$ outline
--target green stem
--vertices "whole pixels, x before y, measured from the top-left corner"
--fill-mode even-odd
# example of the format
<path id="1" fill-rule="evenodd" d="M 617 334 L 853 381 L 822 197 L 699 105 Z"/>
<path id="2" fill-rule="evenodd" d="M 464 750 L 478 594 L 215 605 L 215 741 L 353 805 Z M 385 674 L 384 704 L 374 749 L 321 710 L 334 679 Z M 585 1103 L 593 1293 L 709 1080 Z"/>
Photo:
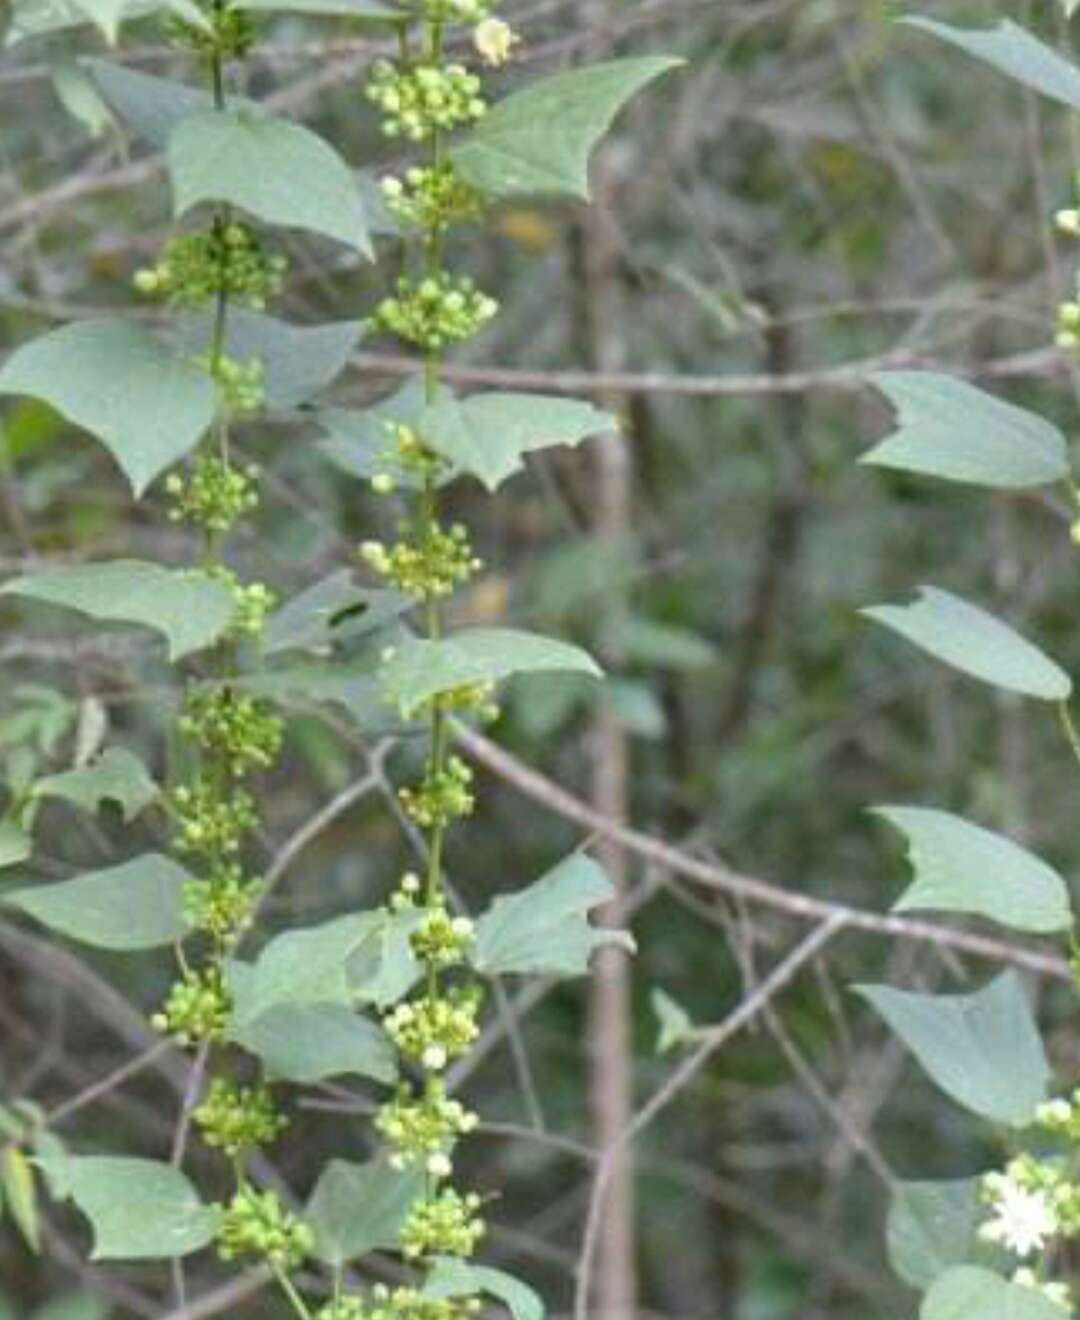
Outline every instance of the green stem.
<path id="1" fill-rule="evenodd" d="M 296 1313 L 303 1320 L 313 1320 L 313 1315 L 288 1276 L 280 1266 L 272 1266 L 273 1272 L 280 1287 Z"/>
<path id="2" fill-rule="evenodd" d="M 1058 704 L 1059 718 L 1067 740 L 1075 758 L 1080 766 L 1080 733 L 1074 721 L 1067 701 L 1063 701 Z"/>

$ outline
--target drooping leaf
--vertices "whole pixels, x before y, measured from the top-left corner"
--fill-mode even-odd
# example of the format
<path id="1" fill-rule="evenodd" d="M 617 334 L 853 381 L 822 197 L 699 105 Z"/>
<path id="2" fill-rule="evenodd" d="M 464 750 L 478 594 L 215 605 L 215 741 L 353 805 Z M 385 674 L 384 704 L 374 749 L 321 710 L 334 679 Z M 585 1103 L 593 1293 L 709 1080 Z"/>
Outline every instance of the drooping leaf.
<path id="1" fill-rule="evenodd" d="M 219 202 L 237 206 L 269 224 L 303 229 L 330 236 L 371 257 L 372 249 L 359 191 L 352 173 L 335 149 L 309 130 L 287 120 L 252 114 L 244 110 L 197 111 L 181 120 L 168 143 L 168 161 L 174 189 L 175 214 L 180 215 L 202 202 Z"/>
<path id="2" fill-rule="evenodd" d="M 687 1043 L 693 1038 L 694 1022 L 685 1009 L 675 999 L 660 988 L 654 988 L 651 993 L 650 1000 L 653 1011 L 659 1025 L 659 1032 L 656 1047 L 657 1053 L 664 1054 L 679 1048 Z"/>
<path id="3" fill-rule="evenodd" d="M 70 1196 L 90 1221 L 94 1232 L 93 1260 L 167 1259 L 185 1256 L 208 1245 L 214 1239 L 220 1215 L 217 1209 L 202 1203 L 194 1187 L 182 1172 L 165 1163 L 139 1158 L 102 1156 L 65 1157 L 57 1175 L 66 1182 Z M 53 1158 L 39 1155 L 38 1161 L 47 1172 Z"/>
<path id="4" fill-rule="evenodd" d="M 862 614 L 894 630 L 914 644 L 949 665 L 1000 688 L 1046 700 L 1064 701 L 1072 691 L 1071 679 L 1054 661 L 1000 620 L 951 593 L 925 585 L 919 588 L 919 597 L 910 605 L 898 606 L 888 605 L 863 609 Z"/>
<path id="5" fill-rule="evenodd" d="M 437 641 L 414 639 L 402 643 L 383 667 L 381 678 L 387 699 L 407 714 L 440 693 L 469 684 L 498 681 L 523 672 L 572 671 L 600 677 L 601 672 L 595 661 L 581 648 L 562 641 L 516 630 L 495 628 L 462 630 L 451 637 Z"/>
<path id="6" fill-rule="evenodd" d="M 970 1262 L 978 1244 L 976 1231 L 980 1215 L 979 1179 L 968 1179 L 934 1182 L 900 1182 L 893 1186 L 886 1230 L 890 1263 L 900 1278 L 918 1290 L 926 1290 L 951 1267 Z"/>
<path id="7" fill-rule="evenodd" d="M 1010 840 L 946 812 L 919 807 L 883 806 L 874 810 L 906 836 L 915 880 L 894 907 L 894 911 L 927 910 L 962 912 L 980 915 L 1017 930 L 1044 933 L 1068 929 L 1073 924 L 1066 882 L 1043 861 Z"/>
<path id="8" fill-rule="evenodd" d="M 230 309 L 227 322 L 224 349 L 229 356 L 241 362 L 256 358 L 263 364 L 266 403 L 269 408 L 288 410 L 299 407 L 321 392 L 343 371 L 363 333 L 359 321 L 310 326 L 297 326 L 260 313 L 241 308 Z M 212 314 L 207 313 L 176 318 L 175 330 L 176 338 L 188 353 L 200 353 L 210 339 Z"/>
<path id="9" fill-rule="evenodd" d="M 899 411 L 899 428 L 863 457 L 863 463 L 925 474 L 995 488 L 1022 489 L 1066 479 L 1069 473 L 1065 437 L 1058 428 L 1036 415 L 989 395 L 966 382 L 930 372 L 880 372 L 869 378 L 889 399 Z"/>
<path id="10" fill-rule="evenodd" d="M 14 1145 L 5 1145 L 0 1153 L 0 1186 L 7 1209 L 27 1246 L 36 1254 L 40 1254 L 40 1221 L 37 1202 L 37 1191 L 32 1168 L 22 1149 Z"/>
<path id="11" fill-rule="evenodd" d="M 185 936 L 189 928 L 183 913 L 183 890 L 192 877 L 183 867 L 165 855 L 150 853 L 114 867 L 87 873 L 66 881 L 25 888 L 5 894 L 2 902 L 20 909 L 50 928 L 81 942 L 100 948 L 119 950 L 149 949 L 174 943 Z"/>
<path id="12" fill-rule="evenodd" d="M 529 888 L 497 898 L 477 922 L 472 961 L 477 970 L 488 975 L 517 974 L 585 975 L 593 949 L 612 942 L 632 951 L 634 942 L 626 932 L 590 926 L 586 916 L 590 910 L 612 899 L 613 887 L 601 868 L 585 854 L 574 854 Z"/>
<path id="13" fill-rule="evenodd" d="M 473 1265 L 457 1258 L 439 1257 L 435 1262 L 424 1288 L 426 1295 L 436 1298 L 466 1297 L 478 1293 L 487 1293 L 501 1301 L 509 1310 L 514 1320 L 544 1320 L 545 1310 L 543 1303 L 533 1289 L 513 1276 L 489 1267 Z"/>
<path id="14" fill-rule="evenodd" d="M 1080 69 L 1023 28 L 1006 18 L 994 28 L 960 28 L 919 16 L 901 19 L 907 25 L 926 31 L 953 45 L 1035 91 L 1076 109 L 1080 109 Z"/>
<path id="15" fill-rule="evenodd" d="M 471 473 L 491 491 L 523 467 L 524 454 L 555 445 L 574 445 L 588 437 L 618 430 L 618 420 L 584 402 L 545 395 L 491 392 L 460 399 L 447 392 L 442 399 L 424 410 L 418 425 L 425 442 L 463 472 Z"/>
<path id="16" fill-rule="evenodd" d="M 921 1320 L 1066 1320 L 1071 1313 L 1048 1299 L 1037 1289 L 1011 1283 L 999 1275 L 980 1267 L 962 1265 L 949 1270 L 938 1278 L 924 1299 L 919 1315 Z"/>
<path id="17" fill-rule="evenodd" d="M 610 61 L 547 77 L 497 103 L 451 154 L 457 169 L 467 181 L 491 198 L 533 194 L 588 198 L 588 161 L 593 148 L 610 127 L 619 109 L 640 89 L 681 62 L 662 56 Z"/>
<path id="18" fill-rule="evenodd" d="M 1021 1127 L 1030 1122 L 1038 1105 L 1045 1101 L 1050 1070 L 1028 1001 L 1015 971 L 1006 971 L 977 993 L 966 995 L 931 995 L 907 992 L 884 986 L 865 986 L 857 988 L 916 1057 L 931 1079 L 958 1103 L 995 1122 Z"/>
<path id="19" fill-rule="evenodd" d="M 174 661 L 214 643 L 230 625 L 236 607 L 232 594 L 225 586 L 196 571 L 170 570 L 149 562 L 122 560 L 49 569 L 6 582 L 0 588 L 0 595 L 13 595 L 70 609 L 99 620 L 142 625 L 161 633 L 167 640 L 170 660 Z"/>
<path id="20" fill-rule="evenodd" d="M 253 1019 L 239 1023 L 230 1032 L 230 1039 L 261 1059 L 269 1077 L 301 1084 L 312 1084 L 334 1077 L 357 1075 L 390 1085 L 397 1077 L 396 1054 L 389 1040 L 380 1028 L 341 1003 L 278 1003 Z"/>
<path id="21" fill-rule="evenodd" d="M 137 756 L 124 748 L 109 748 L 89 765 L 42 778 L 34 786 L 35 796 L 61 798 L 92 813 L 104 802 L 113 802 L 120 806 L 124 819 L 129 822 L 160 796 L 160 789 Z"/>
<path id="22" fill-rule="evenodd" d="M 401 1228 L 411 1205 L 424 1192 L 425 1178 L 421 1170 L 397 1171 L 381 1160 L 359 1165 L 335 1158 L 323 1169 L 306 1209 L 305 1218 L 316 1235 L 315 1255 L 327 1264 L 338 1266 L 376 1250 L 397 1248 Z"/>
<path id="23" fill-rule="evenodd" d="M 216 406 L 214 387 L 207 372 L 169 350 L 145 328 L 127 321 L 95 319 L 75 322 L 18 347 L 0 370 L 0 394 L 30 396 L 44 401 L 77 426 L 96 436 L 109 450 L 126 475 L 136 495 L 140 495 L 157 475 L 193 449 L 212 423 Z"/>
<path id="24" fill-rule="evenodd" d="M 95 58 L 85 61 L 86 69 L 117 116 L 138 136 L 159 150 L 164 150 L 175 127 L 184 117 L 196 111 L 213 109 L 213 94 L 191 85 L 147 74 L 110 61 Z M 254 102 L 238 102 L 230 98 L 230 105 L 255 110 Z"/>

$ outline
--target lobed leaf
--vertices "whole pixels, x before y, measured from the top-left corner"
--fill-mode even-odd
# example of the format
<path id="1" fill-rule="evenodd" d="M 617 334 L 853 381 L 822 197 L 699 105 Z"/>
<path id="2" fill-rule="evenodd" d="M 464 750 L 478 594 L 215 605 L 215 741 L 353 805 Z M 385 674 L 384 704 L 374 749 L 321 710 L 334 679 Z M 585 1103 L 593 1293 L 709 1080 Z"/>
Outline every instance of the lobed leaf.
<path id="1" fill-rule="evenodd" d="M 1064 701 L 1072 692 L 1072 682 L 1064 670 L 1031 643 L 990 614 L 952 594 L 934 587 L 922 586 L 918 600 L 907 606 L 877 606 L 860 611 L 866 616 L 889 627 L 926 652 L 950 666 L 998 687 L 1045 700 Z"/>
<path id="2" fill-rule="evenodd" d="M 499 101 L 451 154 L 458 171 L 471 184 L 492 199 L 532 194 L 565 195 L 588 199 L 588 167 L 590 154 L 624 104 L 641 88 L 682 62 L 665 56 L 614 60 L 550 76 Z"/>
<path id="3" fill-rule="evenodd" d="M 13 595 L 73 610 L 99 620 L 142 625 L 160 633 L 166 638 L 171 662 L 214 644 L 231 624 L 235 608 L 234 596 L 224 585 L 196 571 L 170 570 L 148 562 L 120 560 L 49 569 L 9 581 L 0 586 L 0 595 Z"/>
<path id="4" fill-rule="evenodd" d="M 583 402 L 545 395 L 491 392 L 459 400 L 448 391 L 441 400 L 423 410 L 418 425 L 424 441 L 461 471 L 473 475 L 491 491 L 523 467 L 523 455 L 553 445 L 574 445 L 589 437 L 618 430 L 618 422 L 613 416 Z"/>
<path id="5" fill-rule="evenodd" d="M 893 911 L 930 910 L 977 914 L 1016 930 L 1043 934 L 1071 928 L 1073 922 L 1067 886 L 1062 878 L 1043 861 L 1010 840 L 946 812 L 919 807 L 883 806 L 873 810 L 903 833 L 910 849 L 910 861 L 915 873 L 914 883 L 895 905 Z"/>
<path id="6" fill-rule="evenodd" d="M 329 236 L 372 257 L 368 228 L 356 180 L 340 155 L 328 143 L 309 130 L 287 120 L 257 115 L 243 109 L 197 111 L 185 117 L 174 130 L 168 143 L 168 161 L 174 189 L 174 210 L 178 216 L 202 202 L 218 202 L 237 206 L 269 224 L 304 229 Z"/>
<path id="7" fill-rule="evenodd" d="M 1069 474 L 1066 439 L 1059 429 L 1038 416 L 994 397 L 963 381 L 930 372 L 882 372 L 869 377 L 899 411 L 899 428 L 860 459 L 863 463 L 935 476 L 994 488 L 1023 489 L 1066 479 Z"/>
<path id="8" fill-rule="evenodd" d="M 527 889 L 497 898 L 476 923 L 476 936 L 471 959 L 475 968 L 486 975 L 519 974 L 548 974 L 568 976 L 585 975 L 593 949 L 604 944 L 617 944 L 633 952 L 634 942 L 626 932 L 589 926 L 586 913 L 612 898 L 614 888 L 598 864 L 584 854 L 575 854 Z"/>
<path id="9" fill-rule="evenodd" d="M 165 855 L 150 853 L 114 867 L 87 873 L 66 881 L 20 889 L 5 894 L 1 902 L 19 908 L 53 930 L 94 947 L 125 951 L 148 949 L 175 943 L 187 934 L 189 926 L 183 911 L 183 890 L 192 877 L 183 867 Z"/>
<path id="10" fill-rule="evenodd" d="M 1021 1127 L 1031 1122 L 1037 1106 L 1045 1101 L 1050 1070 L 1037 1028 L 1017 974 L 1009 970 L 972 995 L 929 995 L 898 990 L 885 986 L 863 986 L 857 988 L 916 1057 L 930 1078 L 957 1103 L 994 1122 Z"/>
<path id="11" fill-rule="evenodd" d="M 120 320 L 95 319 L 71 323 L 15 350 L 0 371 L 0 394 L 32 396 L 50 405 L 75 425 L 98 437 L 120 465 L 137 496 L 142 494 L 154 478 L 193 449 L 213 421 L 216 408 L 215 389 L 207 372 L 173 352 L 143 327 Z"/>

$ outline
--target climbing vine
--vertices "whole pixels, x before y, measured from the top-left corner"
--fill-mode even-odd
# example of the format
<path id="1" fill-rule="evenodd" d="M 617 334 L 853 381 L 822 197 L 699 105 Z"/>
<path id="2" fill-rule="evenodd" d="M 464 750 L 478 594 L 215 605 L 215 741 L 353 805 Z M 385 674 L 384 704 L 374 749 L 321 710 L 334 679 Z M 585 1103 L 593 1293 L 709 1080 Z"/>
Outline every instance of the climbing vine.
<path id="1" fill-rule="evenodd" d="M 493 977 L 583 974 L 596 944 L 628 937 L 587 922 L 611 887 L 583 852 L 474 916 L 463 910 L 446 867 L 446 836 L 475 810 L 473 771 L 454 743 L 462 723 L 495 721 L 500 681 L 544 669 L 600 674 L 590 656 L 571 644 L 505 628 L 447 630 L 446 599 L 485 570 L 466 529 L 449 514 L 449 486 L 471 478 L 494 492 L 532 450 L 613 430 L 617 420 L 583 402 L 507 392 L 457 396 L 443 378 L 446 353 L 481 333 L 498 311 L 496 299 L 447 262 L 447 234 L 482 224 L 493 206 L 516 195 L 585 196 L 588 155 L 626 99 L 673 64 L 666 58 L 627 59 L 558 73 L 496 100 L 489 83 L 523 45 L 492 0 L 322 0 L 301 10 L 364 19 L 386 53 L 372 60 L 362 86 L 386 140 L 407 157 L 395 172 L 364 182 L 327 141 L 235 94 L 233 72 L 253 52 L 261 11 L 289 10 L 288 1 L 174 0 L 164 20 L 169 41 L 192 58 L 192 83 L 175 83 L 96 58 L 85 65 L 97 96 L 144 142 L 166 154 L 178 229 L 132 283 L 163 312 L 154 328 L 120 317 L 65 325 L 17 349 L 0 370 L 0 393 L 40 398 L 108 448 L 140 498 L 147 494 L 188 537 L 189 563 L 178 568 L 135 559 L 38 567 L 1 588 L 31 611 L 65 609 L 97 621 L 130 624 L 163 636 L 180 681 L 165 784 L 127 747 L 99 748 L 59 775 L 24 775 L 3 822 L 5 864 L 32 858 L 37 807 L 49 795 L 93 811 L 109 801 L 164 828 L 164 847 L 92 873 L 5 892 L 4 901 L 66 936 L 112 950 L 173 947 L 177 972 L 151 1023 L 187 1058 L 191 1077 L 168 1161 L 70 1150 L 31 1107 L 14 1127 L 8 1154 L 32 1156 L 56 1199 L 72 1199 L 91 1222 L 98 1259 L 172 1259 L 175 1301 L 186 1301 L 182 1257 L 211 1248 L 223 1261 L 267 1266 L 285 1303 L 304 1320 L 459 1320 L 494 1296 L 519 1320 L 537 1320 L 544 1308 L 528 1285 L 472 1261 L 484 1243 L 490 1191 L 459 1183 L 454 1152 L 479 1123 L 447 1071 L 475 1045 Z M 265 824 L 258 780 L 282 758 L 291 691 L 334 684 L 346 667 L 425 750 L 418 773 L 395 790 L 420 855 L 379 908 L 269 935 L 258 920 L 269 889 L 252 840 Z M 231 549 L 265 497 L 259 468 L 240 456 L 242 431 L 273 412 L 346 442 L 350 469 L 369 482 L 397 531 L 358 547 L 371 587 L 339 573 L 282 604 L 272 586 L 243 577 Z M 382 1090 L 371 1121 L 384 1152 L 364 1165 L 338 1160 L 312 1173 L 306 1201 L 266 1181 L 260 1156 L 287 1128 L 296 1087 L 351 1074 Z M 403 257 L 390 291 L 346 327 L 293 327 L 266 312 L 287 289 L 288 262 L 273 240 L 275 226 L 322 235 L 365 259 Z M 319 396 L 346 365 L 360 333 L 395 337 L 418 355 L 417 378 L 364 412 L 324 407 Z M 63 9 L 15 3 L 14 36 L 42 38 L 92 18 L 111 39 L 127 14 L 97 0 Z M 184 1169 L 192 1140 L 219 1154 L 233 1186 L 224 1199 L 207 1200 Z M 335 620 L 350 618 L 361 649 L 346 659 L 335 651 Z M 397 1252 L 399 1266 L 372 1278 L 371 1251 Z M 302 672 L 273 658 L 306 651 Z"/>

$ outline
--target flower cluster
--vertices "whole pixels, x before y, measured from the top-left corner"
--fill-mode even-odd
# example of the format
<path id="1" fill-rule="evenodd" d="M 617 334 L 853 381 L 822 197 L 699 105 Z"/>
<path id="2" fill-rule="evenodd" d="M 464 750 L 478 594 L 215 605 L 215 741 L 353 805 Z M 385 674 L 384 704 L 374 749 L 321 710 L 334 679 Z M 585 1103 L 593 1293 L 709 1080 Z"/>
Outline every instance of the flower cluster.
<path id="1" fill-rule="evenodd" d="M 227 534 L 242 517 L 254 511 L 260 502 L 257 485 L 258 469 L 254 466 L 238 469 L 216 454 L 204 452 L 197 456 L 186 479 L 179 473 L 169 474 L 164 488 L 174 503 L 168 515 L 173 522 L 188 521 L 210 533 Z"/>
<path id="2" fill-rule="evenodd" d="M 413 142 L 429 141 L 436 133 L 474 123 L 485 115 L 487 106 L 481 94 L 481 80 L 461 64 L 452 64 L 445 67 L 427 63 L 399 66 L 386 58 L 374 61 L 365 90 L 368 97 L 383 113 L 383 132 L 390 137 L 403 136 Z"/>
<path id="3" fill-rule="evenodd" d="M 199 5 L 209 26 L 204 27 L 173 14 L 166 17 L 166 33 L 174 45 L 208 61 L 217 58 L 228 60 L 242 58 L 251 50 L 256 38 L 256 27 L 250 12 L 232 3 L 214 4 L 203 0 Z"/>
<path id="4" fill-rule="evenodd" d="M 256 412 L 262 407 L 265 399 L 264 366 L 261 358 L 253 357 L 243 362 L 223 354 L 216 355 L 206 352 L 196 357 L 195 361 L 211 375 L 217 384 L 220 402 L 227 417 L 238 417 Z"/>
<path id="5" fill-rule="evenodd" d="M 288 1120 L 279 1112 L 269 1088 L 263 1085 L 248 1087 L 242 1086 L 227 1078 L 220 1077 L 213 1080 L 204 1101 L 195 1109 L 193 1116 L 207 1145 L 220 1150 L 233 1160 L 248 1150 L 271 1144 L 288 1125 Z"/>
<path id="6" fill-rule="evenodd" d="M 447 1186 L 436 1195 L 416 1201 L 410 1209 L 400 1233 L 403 1254 L 410 1260 L 439 1255 L 471 1256 L 487 1230 L 484 1221 L 478 1214 L 481 1204 L 481 1198 L 472 1192 L 464 1195 Z"/>
<path id="7" fill-rule="evenodd" d="M 446 530 L 433 520 L 418 538 L 411 534 L 409 523 L 401 524 L 402 539 L 389 547 L 378 541 L 366 541 L 360 548 L 361 555 L 375 573 L 391 582 L 404 593 L 419 600 L 444 598 L 482 569 L 483 561 L 475 555 L 466 528 L 457 522 Z"/>
<path id="8" fill-rule="evenodd" d="M 428 1072 L 441 1072 L 450 1060 L 463 1054 L 473 1043 L 479 1034 L 478 1017 L 482 1001 L 482 992 L 476 984 L 450 988 L 437 996 L 427 996 L 397 1005 L 384 1017 L 384 1026 L 399 1051 L 407 1057 L 416 1060 Z"/>
<path id="9" fill-rule="evenodd" d="M 189 694 L 178 724 L 180 731 L 208 755 L 231 776 L 239 777 L 271 766 L 279 755 L 283 732 L 283 721 L 266 702 L 240 691 L 229 685 L 198 689 Z"/>
<path id="10" fill-rule="evenodd" d="M 224 1211 L 218 1232 L 217 1243 L 219 1255 L 226 1261 L 245 1256 L 252 1256 L 265 1260 L 279 1270 L 291 1270 L 301 1263 L 311 1252 L 314 1246 L 314 1235 L 310 1227 L 286 1209 L 277 1194 L 270 1190 L 262 1192 L 246 1185 L 241 1187 Z"/>
<path id="11" fill-rule="evenodd" d="M 168 241 L 161 259 L 155 266 L 139 270 L 134 277 L 135 287 L 142 293 L 161 297 L 177 308 L 199 309 L 223 293 L 244 302 L 256 310 L 264 310 L 269 299 L 280 291 L 288 262 L 283 255 L 267 251 L 251 226 L 233 221 L 226 225 L 215 224 L 205 230 L 176 236 Z"/>
<path id="12" fill-rule="evenodd" d="M 180 1045 L 219 1041 L 225 1038 L 232 1006 L 231 999 L 222 970 L 214 964 L 202 970 L 188 970 L 171 988 L 162 1008 L 152 1019 L 152 1024 L 157 1031 L 171 1036 Z"/>
<path id="13" fill-rule="evenodd" d="M 384 1285 L 376 1285 L 369 1300 L 353 1297 L 345 1297 L 330 1303 L 316 1314 L 316 1320 L 469 1320 L 480 1313 L 483 1303 L 477 1298 L 460 1298 L 444 1299 L 428 1296 L 415 1288 L 403 1287 L 392 1289 Z"/>
<path id="14" fill-rule="evenodd" d="M 463 916 L 453 916 L 447 911 L 443 899 L 425 907 L 421 922 L 410 936 L 410 944 L 416 957 L 427 964 L 441 968 L 461 963 L 474 938 L 474 924 L 470 918 Z"/>
<path id="15" fill-rule="evenodd" d="M 452 164 L 443 162 L 432 166 L 415 166 L 407 170 L 402 178 L 392 175 L 381 179 L 381 190 L 389 211 L 402 223 L 425 231 L 429 236 L 441 233 L 452 225 L 471 221 L 480 217 L 483 211 L 483 197 L 459 176 Z"/>
<path id="16" fill-rule="evenodd" d="M 258 582 L 243 584 L 237 574 L 223 564 L 217 563 L 207 570 L 207 574 L 231 590 L 235 601 L 235 610 L 230 629 L 231 634 L 236 637 L 257 637 L 263 632 L 268 615 L 276 607 L 276 596 L 265 584 Z"/>
<path id="17" fill-rule="evenodd" d="M 258 819 L 255 801 L 251 794 L 242 788 L 223 789 L 216 778 L 198 775 L 187 784 L 179 785 L 173 792 L 172 803 L 177 823 L 177 832 L 174 843 L 177 850 L 184 853 L 201 854 L 214 858 L 231 856 L 239 851 L 245 836 L 256 826 Z"/>
<path id="18" fill-rule="evenodd" d="M 262 889 L 262 881 L 247 876 L 236 861 L 218 861 L 212 863 L 207 878 L 192 878 L 185 883 L 183 894 L 183 909 L 186 920 L 192 928 L 204 932 L 220 949 L 227 949 L 250 927 L 257 899 Z"/>
<path id="19" fill-rule="evenodd" d="M 450 1154 L 458 1139 L 474 1130 L 478 1121 L 477 1116 L 458 1101 L 447 1095 L 445 1083 L 439 1076 L 429 1076 L 419 1096 L 403 1085 L 394 1097 L 379 1108 L 374 1125 L 392 1147 L 391 1162 L 397 1169 L 421 1165 L 431 1176 L 446 1177 L 451 1171 Z"/>
<path id="20" fill-rule="evenodd" d="M 472 813 L 475 806 L 475 797 L 471 790 L 473 771 L 461 757 L 451 756 L 442 764 L 429 766 L 422 780 L 415 786 L 403 786 L 398 791 L 398 797 L 406 814 L 418 825 L 426 829 L 441 828 Z"/>
<path id="21" fill-rule="evenodd" d="M 429 352 L 439 352 L 447 346 L 473 338 L 498 312 L 498 303 L 478 289 L 472 279 L 441 272 L 416 280 L 404 275 L 397 280 L 395 293 L 380 302 L 369 324 L 374 329 L 392 334 Z"/>

